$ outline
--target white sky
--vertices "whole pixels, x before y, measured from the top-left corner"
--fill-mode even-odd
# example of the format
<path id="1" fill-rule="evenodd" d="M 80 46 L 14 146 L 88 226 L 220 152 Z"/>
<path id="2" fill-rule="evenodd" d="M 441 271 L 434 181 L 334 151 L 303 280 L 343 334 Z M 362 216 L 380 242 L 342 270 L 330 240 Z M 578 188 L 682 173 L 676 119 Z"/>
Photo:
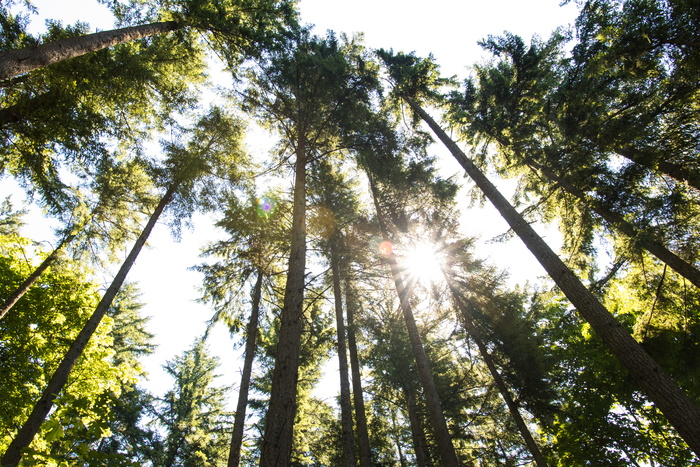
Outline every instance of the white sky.
<path id="1" fill-rule="evenodd" d="M 520 35 L 527 40 L 535 33 L 546 39 L 555 28 L 573 23 L 577 12 L 573 3 L 559 8 L 559 0 L 435 0 L 429 2 L 414 0 L 302 0 L 299 5 L 303 22 L 315 24 L 320 35 L 329 29 L 347 33 L 364 32 L 366 45 L 375 48 L 392 48 L 396 51 L 415 51 L 422 57 L 432 52 L 445 76 L 457 75 L 460 80 L 467 76 L 470 65 L 483 59 L 483 54 L 476 42 L 490 34 L 498 35 L 507 30 Z M 152 246 L 141 253 L 128 279 L 139 283 L 146 305 L 144 313 L 151 316 L 150 330 L 156 334 L 157 352 L 144 362 L 151 378 L 146 387 L 157 395 L 162 395 L 171 385 L 160 366 L 192 345 L 194 338 L 201 335 L 211 311 L 194 301 L 199 295 L 196 289 L 201 283 L 199 275 L 187 269 L 200 262 L 198 250 L 208 239 L 207 218 L 201 218 L 195 231 L 184 231 L 182 241 L 175 244 L 164 225 L 155 229 L 149 242 Z M 62 19 L 66 24 L 81 20 L 98 29 L 111 29 L 112 22 L 105 8 L 94 0 L 32 0 L 43 17 Z M 545 273 L 517 239 L 506 246 L 498 245 L 499 255 L 493 259 L 499 267 L 511 270 L 514 275 L 532 280 Z M 487 206 L 488 215 L 474 211 L 464 216 L 466 234 L 483 234 L 487 238 L 506 231 L 506 224 Z M 236 385 L 239 378 L 239 360 L 232 357 L 227 334 L 222 328 L 213 335 L 213 347 L 222 360 L 222 384 Z M 433 153 L 446 161 L 445 170 L 449 173 L 462 173 L 442 147 L 436 147 Z M 329 386 L 331 395 L 336 392 L 338 376 L 330 369 L 323 383 Z M 39 241 L 36 235 L 48 235 L 44 229 L 24 232 L 34 240 Z M 42 21 L 33 24 L 35 30 L 42 30 Z M 235 393 L 231 393 L 231 405 L 235 405 Z"/>

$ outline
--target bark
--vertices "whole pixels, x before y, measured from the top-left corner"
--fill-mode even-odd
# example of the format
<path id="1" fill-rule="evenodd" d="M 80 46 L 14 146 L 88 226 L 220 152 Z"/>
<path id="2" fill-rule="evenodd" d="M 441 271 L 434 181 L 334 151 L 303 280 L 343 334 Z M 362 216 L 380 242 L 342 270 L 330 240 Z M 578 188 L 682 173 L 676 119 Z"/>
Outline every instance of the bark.
<path id="1" fill-rule="evenodd" d="M 77 237 L 77 233 L 71 233 L 63 238 L 59 244 L 41 263 L 0 306 L 0 319 L 2 319 L 10 309 L 14 306 L 39 278 L 48 267 L 57 259 L 60 252 L 64 247 L 70 243 Z"/>
<path id="2" fill-rule="evenodd" d="M 54 401 L 67 382 L 70 372 L 81 355 L 91 337 L 107 312 L 120 289 L 127 275 L 147 240 L 160 215 L 170 201 L 177 186 L 173 185 L 167 191 L 156 208 L 115 277 L 94 311 L 76 338 L 51 378 L 41 397 L 34 407 L 28 418 L 8 447 L 0 462 L 3 467 L 16 467 L 20 461 L 22 454 L 22 450 L 30 445 L 44 420 L 53 406 Z"/>
<path id="3" fill-rule="evenodd" d="M 340 277 L 340 270 L 338 258 L 337 246 L 333 243 L 330 250 L 331 268 L 335 309 L 337 333 L 337 348 L 339 361 L 340 389 L 341 426 L 343 445 L 343 452 L 344 464 L 348 467 L 355 467 L 353 424 L 352 415 L 352 410 L 348 369 L 346 338 L 342 302 L 342 295 Z"/>
<path id="4" fill-rule="evenodd" d="M 452 295 L 462 315 L 464 326 L 466 330 L 476 344 L 481 356 L 489 371 L 501 395 L 504 400 L 515 423 L 525 443 L 535 462 L 538 467 L 549 467 L 525 422 L 520 414 L 518 406 L 513 399 L 504 380 L 500 374 L 493 360 L 486 347 L 482 334 L 475 324 L 462 296 L 459 294 L 447 275 L 446 275 Z"/>
<path id="5" fill-rule="evenodd" d="M 290 465 L 296 404 L 298 374 L 302 332 L 304 324 L 303 319 L 303 303 L 305 283 L 306 243 L 306 227 L 305 223 L 306 211 L 305 189 L 306 185 L 306 140 L 302 130 L 296 144 L 296 170 L 294 192 L 291 247 L 284 301 L 280 317 L 280 326 L 275 365 L 273 372 L 270 400 L 267 413 L 260 462 L 260 467 L 286 467 Z"/>
<path id="6" fill-rule="evenodd" d="M 404 391 L 407 405 L 409 422 L 410 423 L 412 438 L 414 449 L 414 453 L 416 457 L 416 467 L 432 467 L 427 447 L 427 440 L 425 434 L 424 427 L 417 409 L 417 404 L 415 399 L 415 395 L 411 393 L 408 389 L 404 388 Z"/>
<path id="7" fill-rule="evenodd" d="M 246 340 L 244 362 L 239 391 L 237 406 L 234 419 L 234 424 L 228 460 L 228 467 L 238 467 L 240 460 L 240 454 L 243 438 L 250 385 L 251 381 L 252 370 L 256 349 L 262 285 L 264 275 L 261 267 L 258 271 L 257 279 L 253 289 L 251 312 L 246 331 Z"/>
<path id="8" fill-rule="evenodd" d="M 72 58 L 119 44 L 178 29 L 182 26 L 173 21 L 168 21 L 141 25 L 106 31 L 99 32 L 82 36 L 63 39 L 33 47 L 9 51 L 0 54 L 0 82 L 31 71 L 42 68 L 66 59 Z"/>
<path id="9" fill-rule="evenodd" d="M 28 119 L 31 115 L 33 111 L 50 106 L 60 95 L 55 91 L 48 91 L 26 100 L 10 106 L 0 109 L 0 127 L 2 127 Z"/>
<path id="10" fill-rule="evenodd" d="M 359 452 L 360 467 L 371 467 L 370 445 L 362 386 L 360 366 L 357 345 L 355 334 L 354 313 L 357 305 L 357 301 L 349 279 L 347 277 L 345 281 L 346 287 L 347 321 L 348 323 L 347 332 L 350 361 L 352 375 L 353 395 L 353 399 L 355 411 L 356 428 Z"/>
<path id="11" fill-rule="evenodd" d="M 695 454 L 700 455 L 700 410 L 634 339 L 630 334 L 581 282 L 497 189 L 424 110 L 411 98 L 404 96 L 405 100 L 411 107 L 431 128 L 512 228 L 575 307 L 581 315 L 592 327 L 624 367 L 637 382 L 649 398 L 664 414 Z"/>
<path id="12" fill-rule="evenodd" d="M 640 157 L 639 153 L 630 147 L 617 149 L 617 153 L 626 158 L 655 172 L 658 172 L 668 176 L 680 182 L 684 182 L 695 189 L 700 191 L 700 172 L 691 168 L 685 167 L 671 162 L 661 161 L 655 164 L 651 163 L 644 158 Z"/>
<path id="13" fill-rule="evenodd" d="M 631 238 L 636 245 L 655 256 L 697 287 L 700 287 L 700 271 L 696 268 L 669 250 L 661 243 L 649 238 L 639 231 L 620 214 L 605 208 L 600 203 L 586 195 L 583 191 L 573 185 L 566 179 L 557 175 L 551 170 L 533 161 L 527 161 L 528 165 L 534 169 L 541 171 L 545 176 L 555 182 L 567 192 L 580 200 L 612 226 L 625 235 Z"/>
<path id="14" fill-rule="evenodd" d="M 438 445 L 438 448 L 444 467 L 460 466 L 450 435 L 430 366 L 415 320 L 410 302 L 410 291 L 403 281 L 396 259 L 392 253 L 387 259 L 399 298 L 401 308 L 415 360 L 420 382 L 422 387 L 431 425 Z M 376 188 L 370 177 L 370 185 L 384 242 L 389 241 L 388 232 L 378 201 Z"/>

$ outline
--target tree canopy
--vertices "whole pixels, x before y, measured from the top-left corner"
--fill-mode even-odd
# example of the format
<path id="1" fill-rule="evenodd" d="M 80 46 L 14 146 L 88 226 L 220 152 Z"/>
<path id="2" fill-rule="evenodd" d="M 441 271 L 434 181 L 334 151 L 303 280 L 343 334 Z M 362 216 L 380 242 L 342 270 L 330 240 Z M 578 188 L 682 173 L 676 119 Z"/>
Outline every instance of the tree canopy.
<path id="1" fill-rule="evenodd" d="M 285 466 L 642 465 L 698 465 L 700 461 L 700 170 L 700 5 L 687 0 L 576 0 L 576 23 L 530 38 L 496 30 L 478 42 L 487 58 L 448 78 L 433 54 L 366 46 L 362 34 L 320 33 L 304 23 L 294 0 L 98 0 L 113 13 L 114 29 L 94 32 L 87 23 L 66 24 L 51 18 L 40 35 L 27 32 L 35 8 L 29 1 L 11 0 L 0 6 L 0 176 L 17 188 L 0 206 L 0 446 L 3 465 Z M 162 216 L 176 241 L 195 231 L 202 257 L 191 273 L 202 281 L 182 285 L 164 261 L 154 274 L 170 288 L 197 288 L 201 324 L 162 365 L 170 387 L 159 394 L 150 390 L 144 360 L 162 344 L 179 338 L 153 328 L 146 314 L 178 316 L 172 308 L 194 309 L 184 302 L 155 310 L 128 275 L 144 246 L 164 241 L 152 230 Z M 517 257 L 498 261 L 496 254 L 510 240 L 522 242 L 547 274 L 538 278 L 509 275 Z M 476 205 L 503 217 L 501 236 L 483 239 L 469 233 L 469 227 L 485 222 Z M 56 233 L 50 239 L 36 235 L 36 210 Z M 228 338 L 225 348 L 211 352 L 218 341 Z"/>

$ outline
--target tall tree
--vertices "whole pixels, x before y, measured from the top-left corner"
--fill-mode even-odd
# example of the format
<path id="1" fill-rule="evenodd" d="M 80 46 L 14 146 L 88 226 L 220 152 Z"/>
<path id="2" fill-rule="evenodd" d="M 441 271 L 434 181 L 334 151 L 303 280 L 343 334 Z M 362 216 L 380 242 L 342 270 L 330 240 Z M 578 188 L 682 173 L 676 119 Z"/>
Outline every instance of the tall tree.
<path id="1" fill-rule="evenodd" d="M 116 251 L 136 229 L 134 225 L 138 223 L 138 214 L 141 209 L 148 207 L 150 195 L 148 191 L 150 185 L 142 167 L 138 162 L 132 161 L 117 163 L 109 158 L 100 163 L 100 171 L 95 177 L 87 197 L 78 192 L 75 203 L 77 204 L 67 217 L 65 232 L 61 232 L 59 244 L 43 260 L 30 275 L 20 283 L 14 291 L 7 295 L 0 307 L 0 320 L 38 279 L 44 271 L 57 261 L 63 252 L 75 243 L 79 243 L 77 250 L 90 253 L 102 250 Z M 85 205 L 91 203 L 92 207 Z"/>
<path id="2" fill-rule="evenodd" d="M 236 466 L 240 464 L 247 409 L 261 316 L 264 311 L 262 304 L 264 288 L 268 290 L 265 295 L 274 294 L 269 283 L 273 275 L 280 274 L 280 263 L 285 250 L 283 245 L 287 232 L 286 223 L 282 222 L 285 204 L 279 196 L 271 192 L 260 198 L 250 195 L 242 202 L 233 194 L 228 194 L 223 218 L 216 224 L 230 234 L 229 238 L 207 247 L 203 254 L 222 258 L 217 263 L 201 265 L 197 269 L 204 273 L 205 299 L 214 303 L 216 311 L 210 323 L 222 322 L 227 324 L 232 335 L 239 333 L 242 326 L 240 312 L 247 306 L 241 296 L 241 284 L 253 280 L 249 303 L 250 313 L 245 329 L 245 342 L 244 359 L 228 459 L 228 466 Z"/>
<path id="3" fill-rule="evenodd" d="M 410 302 L 411 286 L 402 275 L 400 267 L 393 253 L 389 250 L 387 254 L 387 259 L 396 288 L 408 333 L 426 403 L 429 413 L 431 425 L 438 443 L 442 462 L 446 465 L 460 465 L 453 445 L 431 370 L 423 345 Z M 370 176 L 371 190 L 375 205 L 382 235 L 383 241 L 391 244 L 387 224 L 379 203 L 379 195 L 375 183 Z"/>
<path id="4" fill-rule="evenodd" d="M 280 318 L 281 324 L 271 396 L 261 456 L 261 465 L 289 465 L 293 436 L 293 426 L 301 337 L 304 325 L 303 307 L 306 261 L 306 182 L 307 164 L 313 159 L 336 149 L 335 141 L 339 135 L 344 121 L 353 114 L 353 108 L 364 104 L 368 99 L 368 86 L 374 81 L 373 77 L 356 73 L 357 64 L 348 56 L 357 46 L 351 41 L 340 41 L 332 35 L 324 39 L 312 37 L 306 31 L 298 31 L 294 42 L 279 50 L 272 50 L 253 80 L 255 86 L 248 89 L 245 94 L 246 103 L 280 131 L 294 158 L 295 179 L 294 184 L 292 231 L 290 238 L 290 253 L 284 303 Z"/>
<path id="5" fill-rule="evenodd" d="M 165 370 L 174 380 L 173 388 L 165 394 L 157 417 L 166 432 L 163 459 L 153 464 L 164 467 L 185 466 L 204 466 L 223 462 L 226 454 L 228 422 L 222 403 L 227 388 L 211 386 L 217 376 L 218 358 L 208 356 L 203 339 L 197 339 L 192 347 L 181 355 L 166 363 Z"/>
<path id="6" fill-rule="evenodd" d="M 483 173 L 415 100 L 421 91 L 431 94 L 425 85 L 430 83 L 430 79 L 438 74 L 433 62 L 418 59 L 411 55 L 396 55 L 380 50 L 380 54 L 386 62 L 393 80 L 394 90 L 431 129 L 445 145 L 488 199 L 492 202 L 513 230 L 521 239 L 568 298 L 651 399 L 668 418 L 694 452 L 700 455 L 700 410 L 632 337 L 629 333 L 580 281 L 515 209 Z"/>
<path id="7" fill-rule="evenodd" d="M 188 27 L 236 42 L 235 48 L 249 52 L 258 42 L 268 40 L 265 34 L 276 33 L 280 25 L 291 18 L 291 5 L 285 1 L 251 0 L 219 2 L 188 1 L 177 3 L 169 2 L 163 6 L 176 7 L 165 14 L 174 20 L 132 26 L 115 30 L 98 32 L 18 50 L 7 51 L 0 54 L 0 81 L 4 80 L 68 59 L 123 43 Z"/>
<path id="8" fill-rule="evenodd" d="M 211 195 L 211 181 L 206 185 L 205 193 L 201 193 L 202 178 L 206 175 L 225 175 L 231 177 L 237 172 L 231 165 L 237 159 L 244 159 L 239 155 L 241 130 L 235 121 L 222 114 L 220 110 L 214 108 L 210 114 L 201 119 L 187 148 L 170 142 L 167 147 L 170 157 L 164 161 L 163 167 L 154 170 L 168 187 L 121 267 L 91 316 L 85 324 L 51 378 L 29 417 L 10 444 L 2 458 L 2 463 L 13 466 L 19 464 L 22 454 L 22 449 L 29 446 L 66 382 L 72 369 L 105 315 L 164 209 L 174 200 L 174 210 L 181 218 L 191 212 L 196 203 L 206 204 L 206 195 Z"/>
<path id="9" fill-rule="evenodd" d="M 17 306 L 16 312 L 7 316 L 0 326 L 1 383 L 0 390 L 4 402 L 0 415 L 3 434 L 0 439 L 3 451 L 8 445 L 13 435 L 29 413 L 36 399 L 85 319 L 98 300 L 98 287 L 87 279 L 87 269 L 76 262 L 64 259 L 39 279 L 40 287 L 33 288 Z M 65 462 L 99 463 L 112 454 L 115 461 L 123 461 L 125 457 L 117 453 L 108 454 L 96 448 L 108 434 L 115 417 L 113 413 L 120 397 L 124 396 L 139 374 L 139 367 L 135 359 L 127 361 L 129 352 L 147 348 L 147 343 L 137 344 L 136 336 L 143 332 L 142 325 L 128 319 L 134 326 L 128 330 L 134 338 L 132 346 L 121 338 L 125 334 L 119 329 L 125 316 L 113 307 L 107 319 L 97 331 L 77 365 L 66 389 L 61 395 L 43 428 L 25 454 L 26 461 L 41 464 Z M 12 277 L 23 275 L 29 267 L 25 262 L 27 241 L 16 234 L 12 239 L 3 235 L 0 241 L 2 252 L 2 289 L 10 286 Z M 119 302 L 128 301 L 127 297 L 121 297 Z"/>

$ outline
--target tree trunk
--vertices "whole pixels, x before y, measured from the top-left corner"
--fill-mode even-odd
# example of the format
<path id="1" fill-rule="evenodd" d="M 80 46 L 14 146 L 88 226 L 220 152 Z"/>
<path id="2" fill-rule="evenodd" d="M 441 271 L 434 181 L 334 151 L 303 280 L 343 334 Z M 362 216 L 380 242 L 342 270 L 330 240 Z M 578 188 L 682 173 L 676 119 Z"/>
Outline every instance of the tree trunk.
<path id="1" fill-rule="evenodd" d="M 674 163 L 664 161 L 660 161 L 655 165 L 650 163 L 643 158 L 638 156 L 637 151 L 630 147 L 619 148 L 615 151 L 620 155 L 655 172 L 664 174 L 680 182 L 684 182 L 696 189 L 700 191 L 700 172 L 691 168 L 686 168 Z"/>
<path id="2" fill-rule="evenodd" d="M 352 412 L 348 367 L 344 320 L 342 302 L 342 295 L 340 279 L 340 271 L 337 248 L 333 241 L 330 250 L 330 257 L 337 332 L 337 347 L 339 363 L 340 386 L 341 427 L 342 431 L 344 464 L 348 467 L 355 467 L 354 442 Z"/>
<path id="3" fill-rule="evenodd" d="M 41 397 L 34 407 L 28 418 L 8 447 L 0 462 L 3 467 L 14 467 L 18 465 L 22 455 L 22 450 L 30 445 L 44 420 L 50 411 L 56 398 L 67 382 L 71 370 L 87 345 L 89 340 L 99 325 L 102 319 L 109 309 L 113 301 L 151 232 L 163 210 L 171 200 L 177 185 L 173 185 L 168 189 L 153 213 L 112 282 L 100 301 L 95 310 L 76 338 L 51 378 Z"/>
<path id="4" fill-rule="evenodd" d="M 435 436 L 442 461 L 445 467 L 460 466 L 441 406 L 441 402 L 434 381 L 431 368 L 417 327 L 410 303 L 410 291 L 403 281 L 400 270 L 395 257 L 391 254 L 387 258 L 396 288 L 415 360 L 429 415 L 429 419 Z M 370 175 L 370 186 L 376 209 L 382 235 L 384 241 L 389 241 L 388 232 L 378 201 L 377 191 Z"/>
<path id="5" fill-rule="evenodd" d="M 293 436 L 294 421 L 297 407 L 296 402 L 298 374 L 302 332 L 304 327 L 303 304 L 305 281 L 306 247 L 306 201 L 305 197 L 306 177 L 306 139 L 301 129 L 296 149 L 296 173 L 295 177 L 291 245 L 284 302 L 280 317 L 280 329 L 272 380 L 271 394 L 265 424 L 265 432 L 262 445 L 260 463 L 260 467 L 286 467 L 290 465 Z"/>
<path id="6" fill-rule="evenodd" d="M 345 282 L 347 317 L 348 325 L 347 330 L 350 361 L 352 375 L 353 397 L 355 412 L 356 427 L 359 451 L 360 467 L 371 467 L 370 447 L 362 385 L 359 359 L 355 333 L 354 312 L 357 306 L 357 300 L 350 280 L 346 277 Z"/>
<path id="7" fill-rule="evenodd" d="M 417 409 L 417 405 L 415 395 L 405 387 L 404 392 L 407 405 L 408 416 L 410 425 L 417 467 L 432 467 L 432 463 L 428 451 L 427 441 L 422 421 Z"/>
<path id="8" fill-rule="evenodd" d="M 456 289 L 449 277 L 445 275 L 455 302 L 460 310 L 462 315 L 464 326 L 467 332 L 476 344 L 484 362 L 489 370 L 500 393 L 505 402 L 514 421 L 523 439 L 535 462 L 538 467 L 549 467 L 520 413 L 518 406 L 513 399 L 505 383 L 487 349 L 483 339 L 482 334 L 475 324 L 462 296 Z"/>
<path id="9" fill-rule="evenodd" d="M 459 148 L 436 123 L 413 99 L 403 96 L 406 101 L 416 113 L 422 117 L 504 218 L 583 317 L 591 326 L 645 392 L 649 398 L 664 414 L 695 453 L 700 455 L 700 410 L 632 337 L 629 333 L 615 318 L 587 289 L 581 282 L 488 179 Z"/>
<path id="10" fill-rule="evenodd" d="M 533 161 L 526 160 L 527 164 L 534 169 L 541 171 L 543 175 L 555 182 L 567 192 L 576 197 L 607 222 L 626 236 L 630 237 L 637 246 L 646 250 L 673 269 L 697 287 L 700 287 L 700 271 L 696 268 L 669 250 L 661 243 L 647 237 L 639 231 L 620 214 L 607 209 L 598 202 L 592 199 L 564 178 L 557 175 L 551 170 Z"/>
<path id="11" fill-rule="evenodd" d="M 63 248 L 70 243 L 77 237 L 77 233 L 71 233 L 63 238 L 59 244 L 23 282 L 0 306 L 0 319 L 2 319 L 6 314 L 39 278 L 48 267 L 57 259 L 58 255 Z"/>
<path id="12" fill-rule="evenodd" d="M 152 35 L 175 30 L 183 26 L 173 21 L 167 21 L 123 28 L 119 29 L 99 32 L 82 36 L 63 39 L 32 47 L 0 53 L 0 82 L 31 71 L 71 58 L 113 46 L 117 44 L 136 40 Z"/>
<path id="13" fill-rule="evenodd" d="M 240 460 L 240 454 L 244 431 L 247 405 L 253 365 L 256 349 L 262 285 L 264 275 L 261 267 L 258 271 L 257 279 L 253 289 L 251 312 L 246 331 L 246 341 L 244 363 L 239 390 L 237 406 L 234 419 L 234 424 L 230 447 L 228 462 L 228 467 L 238 467 Z"/>

